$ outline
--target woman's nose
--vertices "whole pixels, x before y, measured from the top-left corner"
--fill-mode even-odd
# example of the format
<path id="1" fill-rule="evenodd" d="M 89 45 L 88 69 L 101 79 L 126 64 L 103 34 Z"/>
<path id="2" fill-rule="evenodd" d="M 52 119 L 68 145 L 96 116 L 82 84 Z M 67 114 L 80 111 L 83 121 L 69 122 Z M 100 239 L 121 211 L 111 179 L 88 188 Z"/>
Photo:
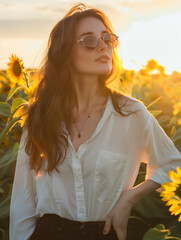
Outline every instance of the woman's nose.
<path id="1" fill-rule="evenodd" d="M 103 40 L 100 36 L 98 44 L 97 49 L 98 52 L 104 50 L 102 49 L 107 49 L 107 45 Z"/>

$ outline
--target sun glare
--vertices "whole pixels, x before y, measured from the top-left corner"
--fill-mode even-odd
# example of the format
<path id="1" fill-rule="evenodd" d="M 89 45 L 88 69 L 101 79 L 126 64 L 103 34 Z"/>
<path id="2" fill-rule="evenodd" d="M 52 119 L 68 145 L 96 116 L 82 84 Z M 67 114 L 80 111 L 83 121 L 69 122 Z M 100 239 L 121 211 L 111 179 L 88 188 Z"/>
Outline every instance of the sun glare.
<path id="1" fill-rule="evenodd" d="M 120 38 L 119 38 L 122 49 L 119 53 L 123 60 L 123 65 L 125 68 L 139 70 L 142 65 L 146 64 L 147 60 L 154 58 L 160 65 L 164 66 L 167 74 L 169 74 L 175 70 L 181 72 L 181 17 L 178 13 L 173 14 L 169 14 L 155 18 L 155 19 L 143 22 L 139 22 L 137 21 L 133 23 L 131 28 L 126 31 L 119 34 Z"/>

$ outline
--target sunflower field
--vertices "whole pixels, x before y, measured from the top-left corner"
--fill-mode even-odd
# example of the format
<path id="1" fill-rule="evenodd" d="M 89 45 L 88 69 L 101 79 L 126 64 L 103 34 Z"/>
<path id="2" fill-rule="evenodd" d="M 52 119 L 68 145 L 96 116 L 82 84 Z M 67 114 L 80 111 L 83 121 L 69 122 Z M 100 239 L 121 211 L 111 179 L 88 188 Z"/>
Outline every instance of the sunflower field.
<path id="1" fill-rule="evenodd" d="M 34 90 L 36 89 L 39 77 L 37 69 L 26 69 L 22 61 L 17 56 L 12 54 L 6 70 L 0 70 L 0 164 L 0 239 L 5 240 L 9 240 L 9 209 L 14 175 L 19 144 L 29 104 L 33 101 L 34 95 Z M 155 116 L 167 135 L 171 138 L 179 152 L 181 152 L 181 73 L 174 71 L 169 75 L 165 73 L 164 67 L 160 65 L 152 58 L 138 71 L 123 69 L 120 78 L 119 87 L 121 91 L 142 101 L 150 112 Z M 129 221 L 133 229 L 137 229 L 136 232 L 130 228 L 128 236 L 128 240 L 152 240 L 174 239 L 181 240 L 181 169 L 177 168 L 177 172 L 169 171 L 168 175 L 172 182 L 162 184 L 162 190 L 153 192 L 137 202 L 132 211 Z M 135 185 L 143 181 L 145 176 L 146 165 L 142 163 L 139 172 Z"/>

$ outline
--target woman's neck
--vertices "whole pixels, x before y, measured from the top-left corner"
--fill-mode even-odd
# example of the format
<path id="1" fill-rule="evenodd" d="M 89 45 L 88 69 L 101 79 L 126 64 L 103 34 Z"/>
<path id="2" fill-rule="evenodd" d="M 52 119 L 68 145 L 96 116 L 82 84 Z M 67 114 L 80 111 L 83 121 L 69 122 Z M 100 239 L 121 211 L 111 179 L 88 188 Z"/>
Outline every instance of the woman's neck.
<path id="1" fill-rule="evenodd" d="M 76 79 L 74 78 L 73 82 L 74 86 L 76 102 L 75 107 L 77 111 L 79 114 L 83 112 L 89 111 L 92 107 L 94 105 L 99 103 L 102 99 L 106 97 L 106 95 L 100 87 L 98 77 L 97 80 L 95 76 L 89 76 L 87 77 Z"/>

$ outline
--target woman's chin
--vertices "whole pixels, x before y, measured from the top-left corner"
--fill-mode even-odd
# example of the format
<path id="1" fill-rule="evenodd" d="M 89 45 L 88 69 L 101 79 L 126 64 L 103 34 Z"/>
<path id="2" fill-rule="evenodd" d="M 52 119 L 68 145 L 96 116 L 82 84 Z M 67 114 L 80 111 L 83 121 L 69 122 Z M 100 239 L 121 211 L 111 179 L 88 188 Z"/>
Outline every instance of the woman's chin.
<path id="1" fill-rule="evenodd" d="M 99 74 L 104 75 L 105 74 L 109 74 L 111 71 L 110 67 L 109 69 L 105 69 L 101 71 L 99 71 Z"/>

